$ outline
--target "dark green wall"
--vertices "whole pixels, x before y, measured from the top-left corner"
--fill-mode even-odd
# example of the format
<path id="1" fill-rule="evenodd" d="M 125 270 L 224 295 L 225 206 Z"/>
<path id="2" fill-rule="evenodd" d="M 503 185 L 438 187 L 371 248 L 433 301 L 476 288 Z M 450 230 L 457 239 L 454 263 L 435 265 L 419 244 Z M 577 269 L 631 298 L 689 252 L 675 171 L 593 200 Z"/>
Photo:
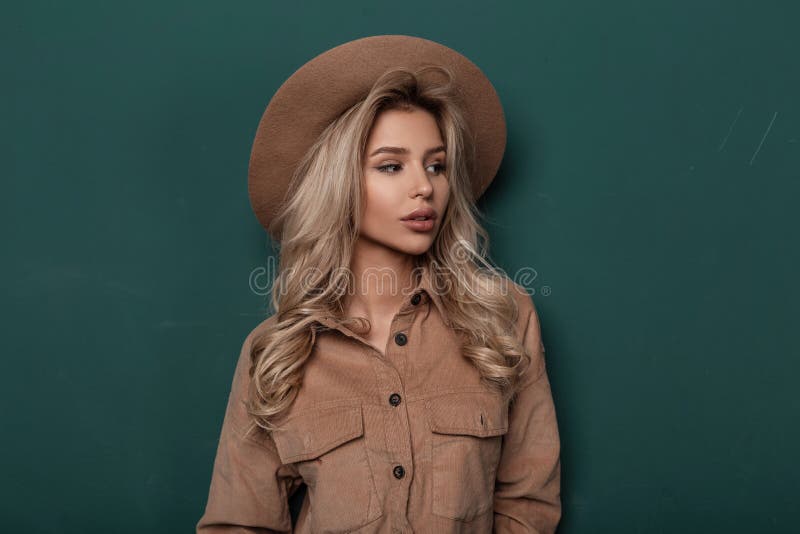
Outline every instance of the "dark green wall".
<path id="1" fill-rule="evenodd" d="M 203 510 L 222 416 L 238 351 L 245 334 L 265 316 L 265 299 L 250 287 L 250 274 L 270 261 L 269 241 L 249 209 L 245 179 L 252 137 L 267 100 L 287 76 L 312 56 L 344 41 L 379 33 L 405 33 L 430 38 L 459 50 L 485 70 L 503 99 L 509 127 L 509 145 L 500 174 L 481 203 L 489 218 L 493 260 L 512 276 L 531 269 L 562 436 L 564 514 L 560 532 L 791 532 L 798 522 L 798 372 L 798 196 L 800 192 L 800 85 L 797 2 L 660 1 L 468 3 L 460 2 L 349 3 L 195 2 L 22 2 L 6 7 L 0 24 L 2 212 L 2 364 L 0 388 L 2 415 L 0 521 L 9 532 L 190 532 Z"/>

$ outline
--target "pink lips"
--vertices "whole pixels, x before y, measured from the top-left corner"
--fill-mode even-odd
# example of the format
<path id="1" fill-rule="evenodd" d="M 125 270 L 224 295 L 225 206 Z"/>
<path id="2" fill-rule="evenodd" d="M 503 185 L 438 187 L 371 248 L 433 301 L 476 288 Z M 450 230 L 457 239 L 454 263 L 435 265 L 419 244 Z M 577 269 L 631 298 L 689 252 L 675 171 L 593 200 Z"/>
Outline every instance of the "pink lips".
<path id="1" fill-rule="evenodd" d="M 427 207 L 416 209 L 401 219 L 403 220 L 415 219 L 423 217 L 426 219 L 434 219 L 438 216 L 434 209 Z"/>
<path id="2" fill-rule="evenodd" d="M 402 223 L 411 229 L 416 231 L 427 232 L 434 228 L 435 221 L 432 219 L 427 219 L 425 220 L 402 220 Z"/>
<path id="3" fill-rule="evenodd" d="M 436 211 L 431 208 L 420 208 L 413 211 L 400 220 L 410 229 L 421 232 L 426 232 L 432 230 L 434 227 L 437 215 Z"/>

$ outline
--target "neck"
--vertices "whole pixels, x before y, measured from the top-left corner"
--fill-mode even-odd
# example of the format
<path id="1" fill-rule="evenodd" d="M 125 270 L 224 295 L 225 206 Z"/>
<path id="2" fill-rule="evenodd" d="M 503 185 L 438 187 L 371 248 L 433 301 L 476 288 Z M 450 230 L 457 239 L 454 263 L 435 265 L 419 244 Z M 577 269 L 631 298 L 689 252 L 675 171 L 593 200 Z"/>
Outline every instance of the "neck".
<path id="1" fill-rule="evenodd" d="M 414 256 L 390 249 L 382 245 L 359 237 L 356 244 L 350 266 L 353 279 L 353 287 L 349 294 L 344 296 L 344 310 L 348 317 L 366 317 L 372 323 L 376 317 L 391 316 L 395 314 L 410 291 L 415 286 L 414 273 L 415 260 Z"/>

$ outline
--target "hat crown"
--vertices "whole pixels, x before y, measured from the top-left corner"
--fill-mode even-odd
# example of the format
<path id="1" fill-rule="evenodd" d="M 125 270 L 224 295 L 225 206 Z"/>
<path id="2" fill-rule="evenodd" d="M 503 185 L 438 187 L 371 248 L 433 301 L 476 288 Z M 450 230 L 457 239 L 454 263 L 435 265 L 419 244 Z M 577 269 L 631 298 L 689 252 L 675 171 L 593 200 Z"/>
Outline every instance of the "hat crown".
<path id="1" fill-rule="evenodd" d="M 445 45 L 423 38 L 404 35 L 378 35 L 357 39 L 334 47 L 316 56 L 297 69 L 279 88 L 269 102 L 260 120 L 252 146 L 248 174 L 248 186 L 251 206 L 262 226 L 267 229 L 282 205 L 298 163 L 328 125 L 345 111 L 366 97 L 377 79 L 389 70 L 400 67 L 415 71 L 430 65 L 445 65 L 454 76 L 453 81 L 461 97 L 464 116 L 473 135 L 475 146 L 475 166 L 472 177 L 473 193 L 477 200 L 494 178 L 501 162 L 506 142 L 506 125 L 502 106 L 493 85 L 478 67 L 466 57 Z"/>

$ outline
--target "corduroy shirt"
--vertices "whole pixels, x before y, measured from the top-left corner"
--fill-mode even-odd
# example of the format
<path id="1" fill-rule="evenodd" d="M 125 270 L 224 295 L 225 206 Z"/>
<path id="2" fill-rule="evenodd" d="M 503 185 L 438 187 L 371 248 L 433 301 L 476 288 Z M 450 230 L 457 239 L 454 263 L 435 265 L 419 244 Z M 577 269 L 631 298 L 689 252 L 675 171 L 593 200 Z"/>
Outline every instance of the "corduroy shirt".
<path id="1" fill-rule="evenodd" d="M 391 324 L 391 332 L 383 354 L 358 333 L 325 317 L 319 323 L 326 327 L 315 333 L 312 354 L 305 364 L 303 383 L 293 404 L 281 421 L 282 430 L 243 437 L 249 419 L 246 409 L 251 343 L 274 316 L 263 321 L 247 335 L 238 360 L 219 439 L 205 511 L 196 526 L 198 533 L 312 533 L 345 532 L 374 533 L 554 533 L 561 517 L 560 480 L 560 442 L 556 414 L 547 373 L 539 321 L 532 298 L 517 284 L 509 283 L 509 290 L 516 295 L 520 312 L 515 331 L 534 358 L 521 390 L 511 403 L 481 383 L 477 369 L 460 352 L 460 339 L 448 322 L 439 294 L 432 287 L 426 270 L 419 285 L 406 298 Z M 304 481 L 308 488 L 296 525 L 292 526 L 288 500 Z"/>

